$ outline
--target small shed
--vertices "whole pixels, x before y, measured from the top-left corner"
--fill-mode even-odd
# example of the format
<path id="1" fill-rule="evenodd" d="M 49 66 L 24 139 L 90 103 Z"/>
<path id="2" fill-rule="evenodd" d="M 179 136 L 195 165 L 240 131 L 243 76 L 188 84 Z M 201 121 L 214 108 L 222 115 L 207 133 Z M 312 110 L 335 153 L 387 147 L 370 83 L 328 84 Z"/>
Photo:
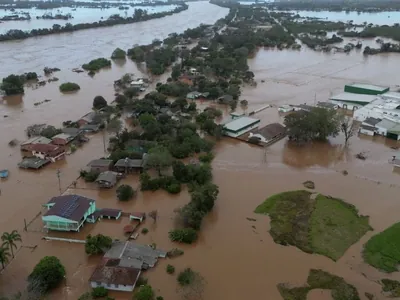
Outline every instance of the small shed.
<path id="1" fill-rule="evenodd" d="M 100 213 L 101 218 L 115 219 L 117 220 L 121 217 L 122 211 L 119 209 L 108 208 L 104 208 L 102 209 L 101 209 L 99 213 Z"/>
<path id="2" fill-rule="evenodd" d="M 111 188 L 116 185 L 117 179 L 117 173 L 110 171 L 106 171 L 101 173 L 100 173 L 97 179 L 96 178 L 96 183 L 102 188 Z"/>
<path id="3" fill-rule="evenodd" d="M 89 162 L 87 165 L 90 169 L 90 171 L 99 173 L 104 172 L 111 170 L 113 163 L 113 161 L 108 159 L 97 159 Z"/>
<path id="4" fill-rule="evenodd" d="M 373 95 L 379 95 L 385 93 L 389 91 L 389 87 L 379 86 L 370 84 L 356 83 L 352 83 L 354 84 L 345 85 L 344 90 L 346 92 L 358 94 Z"/>
<path id="5" fill-rule="evenodd" d="M 141 222 L 146 218 L 146 214 L 142 212 L 134 212 L 130 214 L 130 220 L 139 220 L 137 221 Z"/>

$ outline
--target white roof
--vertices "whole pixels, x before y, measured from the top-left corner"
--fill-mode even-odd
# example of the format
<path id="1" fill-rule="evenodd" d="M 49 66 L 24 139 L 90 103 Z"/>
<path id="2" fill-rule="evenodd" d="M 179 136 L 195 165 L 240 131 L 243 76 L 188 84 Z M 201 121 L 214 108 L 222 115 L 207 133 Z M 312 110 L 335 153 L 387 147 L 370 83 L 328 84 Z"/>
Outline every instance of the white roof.
<path id="1" fill-rule="evenodd" d="M 400 93 L 398 92 L 388 92 L 383 94 L 380 96 L 386 99 L 387 98 L 400 100 Z"/>
<path id="2" fill-rule="evenodd" d="M 384 119 L 383 120 L 375 125 L 377 127 L 384 128 L 388 130 L 392 128 L 396 125 L 396 122 L 390 121 L 392 120 Z"/>
<path id="3" fill-rule="evenodd" d="M 360 102 L 369 103 L 377 98 L 377 96 L 373 95 L 357 94 L 345 92 L 330 97 L 330 100 L 342 101 L 353 102 Z"/>
<path id="4" fill-rule="evenodd" d="M 52 139 L 57 138 L 64 139 L 66 140 L 71 138 L 71 135 L 69 134 L 63 133 L 59 133 L 61 134 L 58 134 L 52 137 Z"/>
<path id="5" fill-rule="evenodd" d="M 350 86 L 358 88 L 367 89 L 371 90 L 382 91 L 388 88 L 389 87 L 385 87 L 369 84 L 358 83 L 354 83 L 347 86 Z"/>
<path id="6" fill-rule="evenodd" d="M 260 121 L 261 120 L 244 116 L 243 116 L 228 123 L 224 125 L 224 128 L 231 131 L 237 131 L 247 126 L 253 125 L 254 124 L 260 122 Z"/>

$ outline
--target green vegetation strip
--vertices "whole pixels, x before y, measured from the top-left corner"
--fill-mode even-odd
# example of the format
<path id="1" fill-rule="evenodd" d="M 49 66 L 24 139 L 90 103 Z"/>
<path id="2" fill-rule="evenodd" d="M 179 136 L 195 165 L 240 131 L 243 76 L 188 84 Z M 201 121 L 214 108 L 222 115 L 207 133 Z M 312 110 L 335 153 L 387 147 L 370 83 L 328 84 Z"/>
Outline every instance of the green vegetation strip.
<path id="1" fill-rule="evenodd" d="M 392 272 L 399 271 L 397 267 L 400 262 L 400 223 L 396 223 L 382 232 L 372 237 L 365 245 L 363 255 L 365 262 L 378 269 L 388 272 Z"/>
<path id="2" fill-rule="evenodd" d="M 307 295 L 311 290 L 316 289 L 327 289 L 331 290 L 333 300 L 360 300 L 360 298 L 356 288 L 352 285 L 347 283 L 343 278 L 318 269 L 311 269 L 307 281 L 307 285 L 303 287 L 297 287 L 291 288 L 284 284 L 278 284 L 278 289 L 280 293 L 284 300 L 307 300 Z"/>
<path id="3" fill-rule="evenodd" d="M 271 219 L 271 226 L 270 233 L 276 243 L 284 245 L 293 245 L 305 252 L 321 254 L 330 258 L 336 261 L 342 256 L 349 247 L 360 239 L 367 231 L 372 230 L 368 223 L 368 217 L 358 215 L 357 209 L 353 206 L 339 199 L 331 198 L 322 195 L 318 195 L 315 199 L 311 198 L 312 193 L 303 190 L 280 193 L 272 196 L 256 208 L 255 213 L 268 214 Z"/>

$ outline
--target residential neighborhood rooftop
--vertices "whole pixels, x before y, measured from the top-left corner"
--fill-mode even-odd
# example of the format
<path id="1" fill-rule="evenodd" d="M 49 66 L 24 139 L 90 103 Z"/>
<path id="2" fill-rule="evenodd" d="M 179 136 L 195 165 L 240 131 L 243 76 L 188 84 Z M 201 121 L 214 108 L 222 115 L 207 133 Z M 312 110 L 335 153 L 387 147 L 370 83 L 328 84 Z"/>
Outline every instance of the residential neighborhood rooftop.
<path id="1" fill-rule="evenodd" d="M 279 135 L 285 134 L 286 132 L 286 127 L 278 123 L 272 123 L 262 128 L 252 131 L 253 134 L 259 134 L 263 136 L 268 139 L 270 139 L 274 138 Z"/>
<path id="2" fill-rule="evenodd" d="M 37 137 L 33 137 L 21 143 L 21 146 L 25 145 L 34 144 L 50 144 L 51 142 L 51 140 L 45 137 L 39 136 L 35 136 Z"/>
<path id="3" fill-rule="evenodd" d="M 17 165 L 21 168 L 26 169 L 39 169 L 44 166 L 50 163 L 50 160 L 37 158 L 38 157 L 27 157 L 29 158 L 25 158 Z"/>
<path id="4" fill-rule="evenodd" d="M 141 268 L 136 268 L 124 267 L 119 265 L 120 259 L 103 258 L 101 262 L 96 268 L 89 280 L 93 282 L 99 282 L 104 283 L 108 285 L 118 285 L 131 286 L 135 284 L 141 272 Z"/>
<path id="5" fill-rule="evenodd" d="M 134 159 L 124 158 L 126 159 L 121 159 L 116 162 L 114 166 L 117 167 L 126 167 L 130 168 L 135 167 L 142 167 L 143 161 L 143 159 Z"/>
<path id="6" fill-rule="evenodd" d="M 113 161 L 108 159 L 95 159 L 97 160 L 93 160 L 88 163 L 87 166 L 94 167 L 94 166 L 99 167 L 104 167 L 108 166 L 113 163 Z"/>
<path id="7" fill-rule="evenodd" d="M 63 139 L 68 140 L 66 139 L 71 139 L 71 135 L 66 133 L 62 133 L 58 134 L 52 137 L 52 139 L 57 139 L 55 138 Z"/>
<path id="8" fill-rule="evenodd" d="M 103 181 L 108 182 L 114 185 L 117 181 L 117 173 L 115 172 L 110 171 L 107 171 L 100 173 L 96 180 L 96 182 L 101 182 Z"/>
<path id="9" fill-rule="evenodd" d="M 258 123 L 261 121 L 258 119 L 252 118 L 245 116 L 243 116 L 225 124 L 224 127 L 226 129 L 232 131 L 237 131 L 245 127 L 250 126 L 254 124 Z"/>
<path id="10" fill-rule="evenodd" d="M 48 204 L 54 203 L 54 205 L 46 212 L 44 216 L 57 216 L 63 218 L 69 219 L 75 221 L 80 221 L 83 217 L 86 212 L 89 208 L 92 202 L 95 202 L 95 200 L 87 198 L 83 196 L 73 194 L 71 195 L 66 195 L 54 197 L 49 200 Z"/>

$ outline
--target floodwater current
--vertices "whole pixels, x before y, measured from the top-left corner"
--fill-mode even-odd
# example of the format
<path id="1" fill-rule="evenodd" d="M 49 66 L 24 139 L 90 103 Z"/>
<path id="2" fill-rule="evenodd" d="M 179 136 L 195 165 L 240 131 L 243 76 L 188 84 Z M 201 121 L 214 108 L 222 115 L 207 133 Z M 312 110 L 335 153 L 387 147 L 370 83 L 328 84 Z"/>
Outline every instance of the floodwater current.
<path id="1" fill-rule="evenodd" d="M 211 300 L 224 299 L 281 299 L 276 284 L 284 282 L 303 286 L 310 268 L 320 268 L 343 277 L 357 287 L 363 300 L 365 292 L 374 293 L 378 299 L 383 299 L 377 280 L 386 277 L 400 279 L 400 274 L 385 275 L 366 265 L 361 258 L 362 246 L 371 236 L 398 221 L 400 176 L 387 162 L 395 152 L 391 148 L 396 142 L 379 138 L 353 137 L 347 150 L 343 146 L 344 137 L 338 136 L 327 143 L 295 147 L 282 140 L 266 149 L 263 149 L 226 138 L 215 147 L 216 157 L 213 163 L 214 181 L 221 190 L 213 212 L 206 216 L 198 243 L 181 247 L 186 254 L 170 261 L 161 259 L 158 265 L 144 274 L 158 294 L 167 299 L 178 299 L 176 278 L 165 273 L 166 264 L 173 264 L 178 272 L 186 267 L 191 267 L 202 274 L 207 281 L 203 299 Z M 16 168 L 21 156 L 19 149 L 8 147 L 10 139 L 25 140 L 24 129 L 32 123 L 46 123 L 58 126 L 65 120 L 75 120 L 91 109 L 93 96 L 102 95 L 109 101 L 113 99 L 113 81 L 129 71 L 141 76 L 141 68 L 129 61 L 121 65 L 116 64 L 91 78 L 84 74 L 73 73 L 71 69 L 97 57 L 109 56 L 116 47 L 125 49 L 135 44 L 146 44 L 157 38 L 165 38 L 170 32 L 180 32 L 203 23 L 212 23 L 227 14 L 228 10 L 203 2 L 189 3 L 189 9 L 179 14 L 146 22 L 37 38 L 0 44 L 0 78 L 8 74 L 42 70 L 44 66 L 59 67 L 62 71 L 54 74 L 61 80 L 37 89 L 27 89 L 23 97 L 5 97 L 0 104 L 0 169 L 9 168 L 11 177 L 0 182 L 0 232 L 16 229 L 22 232 L 25 218 L 29 223 L 41 209 L 41 205 L 59 193 L 56 171 L 61 170 L 61 187 L 64 191 L 89 161 L 103 155 L 102 134 L 91 136 L 90 142 L 62 161 L 34 173 Z M 255 115 L 265 124 L 283 120 L 275 108 L 282 104 L 312 103 L 326 100 L 330 94 L 342 91 L 344 84 L 356 81 L 387 85 L 396 90 L 400 55 L 390 54 L 365 57 L 360 52 L 328 54 L 304 49 L 300 51 L 284 51 L 260 49 L 255 57 L 249 60 L 250 69 L 255 73 L 257 87 L 244 87 L 241 98 L 249 101 L 248 112 L 269 104 L 273 106 Z M 317 192 L 341 198 L 357 206 L 361 214 L 370 216 L 370 223 L 374 229 L 349 249 L 339 261 L 334 262 L 323 256 L 306 254 L 295 248 L 275 244 L 269 234 L 269 218 L 253 214 L 253 209 L 268 196 L 286 190 L 301 189 L 305 180 L 315 181 Z M 15 258 L 0 276 L 0 294 L 10 294 L 26 286 L 25 279 L 36 263 L 45 255 L 57 255 L 66 267 L 67 278 L 64 284 L 50 295 L 50 299 L 76 299 L 89 288 L 87 281 L 99 258 L 86 256 L 82 245 L 42 240 L 40 215 L 29 225 L 29 231 L 22 236 L 24 248 L 19 250 Z M 95 198 L 99 207 L 118 207 L 128 212 L 158 210 L 159 216 L 157 223 L 147 220 L 144 226 L 149 229 L 149 233 L 138 237 L 140 243 L 156 243 L 158 248 L 168 250 L 177 246 L 168 241 L 168 231 L 174 226 L 174 209 L 189 202 L 187 191 L 173 197 L 161 191 L 139 193 L 135 200 L 125 203 L 116 201 L 115 190 L 99 191 L 92 185 L 79 182 L 76 187 L 66 191 Z M 51 235 L 84 239 L 88 233 L 101 233 L 123 239 L 122 227 L 129 222 L 125 217 L 118 221 L 104 220 L 94 225 L 88 224 L 79 234 L 63 234 L 51 233 Z M 61 95 L 58 90 L 59 84 L 66 81 L 76 81 L 82 88 L 77 94 Z M 138 176 L 130 176 L 123 181 L 138 187 Z M 131 299 L 130 293 L 110 293 L 117 299 Z M 364 161 L 356 160 L 354 154 L 364 150 L 368 158 Z M 315 291 L 308 299 L 316 299 L 321 291 Z M 33 104 L 45 99 L 52 101 L 37 106 Z M 247 217 L 256 218 L 255 222 L 248 221 Z M 325 293 L 320 299 L 330 299 Z M 342 175 L 343 170 L 349 171 L 347 176 Z"/>

